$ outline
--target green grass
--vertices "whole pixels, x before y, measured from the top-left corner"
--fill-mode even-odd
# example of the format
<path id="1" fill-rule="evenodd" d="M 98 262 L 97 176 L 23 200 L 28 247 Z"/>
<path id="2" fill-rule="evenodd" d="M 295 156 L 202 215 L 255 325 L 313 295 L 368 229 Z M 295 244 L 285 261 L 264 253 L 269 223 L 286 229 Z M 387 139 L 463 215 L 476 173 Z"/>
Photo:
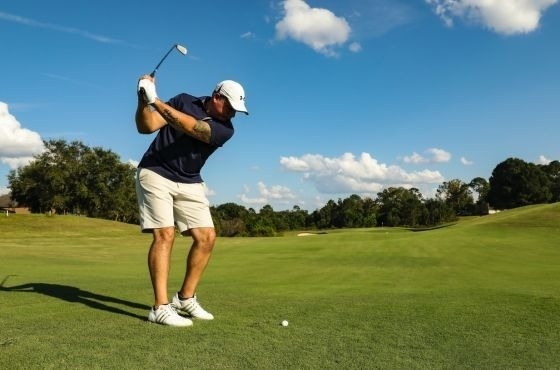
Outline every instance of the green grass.
<path id="1" fill-rule="evenodd" d="M 330 231 L 326 234 L 300 237 L 295 233 L 275 238 L 219 238 L 212 261 L 199 288 L 199 299 L 217 318 L 211 322 L 196 321 L 192 328 L 169 328 L 145 322 L 152 295 L 145 259 L 151 236 L 141 234 L 136 226 L 72 216 L 15 215 L 0 217 L 0 281 L 6 280 L 0 294 L 0 369 L 47 368 L 138 368 L 255 369 L 394 368 L 409 369 L 432 368 L 560 368 L 560 204 L 523 207 L 487 217 L 471 218 L 447 227 L 422 232 L 385 228 Z M 188 239 L 179 238 L 175 246 L 169 293 L 177 289 L 183 274 Z M 290 320 L 288 328 L 279 326 L 282 319 Z"/>

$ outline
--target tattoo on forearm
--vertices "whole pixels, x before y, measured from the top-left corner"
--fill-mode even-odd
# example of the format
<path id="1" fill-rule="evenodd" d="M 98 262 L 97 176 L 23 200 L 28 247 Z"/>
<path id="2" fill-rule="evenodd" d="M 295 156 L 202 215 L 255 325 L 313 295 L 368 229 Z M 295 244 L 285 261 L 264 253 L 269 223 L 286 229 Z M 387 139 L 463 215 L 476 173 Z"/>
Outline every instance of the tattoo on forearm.
<path id="1" fill-rule="evenodd" d="M 193 132 L 193 136 L 199 139 L 200 140 L 208 143 L 210 141 L 211 131 L 209 124 L 206 122 L 201 120 L 197 120 L 194 127 Z"/>
<path id="2" fill-rule="evenodd" d="M 210 125 L 206 122 L 202 120 L 197 120 L 191 131 L 181 125 L 179 118 L 172 110 L 168 109 L 163 109 L 162 115 L 166 122 L 174 128 L 185 132 L 195 138 L 204 142 L 208 143 L 210 142 L 211 130 Z"/>
<path id="3" fill-rule="evenodd" d="M 175 128 L 181 127 L 179 125 L 179 121 L 178 117 L 174 115 L 172 111 L 168 109 L 164 109 L 163 112 L 163 116 L 166 121 L 172 126 Z"/>

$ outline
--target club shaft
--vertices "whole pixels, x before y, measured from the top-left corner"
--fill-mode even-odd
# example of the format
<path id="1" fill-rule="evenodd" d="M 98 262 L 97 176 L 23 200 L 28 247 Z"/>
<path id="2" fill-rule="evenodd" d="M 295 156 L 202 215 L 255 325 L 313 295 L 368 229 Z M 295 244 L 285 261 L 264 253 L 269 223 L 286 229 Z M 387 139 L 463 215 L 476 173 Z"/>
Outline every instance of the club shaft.
<path id="1" fill-rule="evenodd" d="M 163 62 L 167 57 L 173 50 L 175 47 L 176 49 L 176 45 L 173 45 L 157 65 L 150 75 L 152 77 L 154 77 L 158 69 Z"/>

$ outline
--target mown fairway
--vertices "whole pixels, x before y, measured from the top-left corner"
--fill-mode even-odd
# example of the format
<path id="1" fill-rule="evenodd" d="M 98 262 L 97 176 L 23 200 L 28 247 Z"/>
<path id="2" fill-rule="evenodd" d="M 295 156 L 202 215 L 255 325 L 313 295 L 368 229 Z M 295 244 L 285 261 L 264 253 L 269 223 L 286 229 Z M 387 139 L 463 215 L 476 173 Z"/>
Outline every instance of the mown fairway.
<path id="1" fill-rule="evenodd" d="M 212 261 L 199 288 L 199 300 L 217 318 L 212 322 L 196 322 L 193 328 L 169 328 L 147 323 L 146 318 L 152 296 L 146 265 L 146 254 L 151 236 L 140 234 L 136 226 L 72 216 L 0 216 L 0 303 L 0 369 L 29 368 L 165 368 L 228 369 L 413 368 L 560 368 L 560 204 L 523 208 L 485 217 L 465 220 L 454 226 L 421 232 L 385 228 L 333 231 L 323 235 L 219 239 Z M 182 278 L 187 239 L 179 238 L 175 248 L 169 293 L 173 294 Z M 283 318 L 289 321 L 289 327 L 280 327 Z"/>

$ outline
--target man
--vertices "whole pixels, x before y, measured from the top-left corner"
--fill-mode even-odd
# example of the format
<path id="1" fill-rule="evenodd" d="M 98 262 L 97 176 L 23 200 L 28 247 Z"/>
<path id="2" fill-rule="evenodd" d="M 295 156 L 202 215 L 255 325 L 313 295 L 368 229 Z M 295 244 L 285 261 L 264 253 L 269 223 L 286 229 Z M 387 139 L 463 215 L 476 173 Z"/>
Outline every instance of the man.
<path id="1" fill-rule="evenodd" d="M 229 80 L 219 82 L 211 95 L 199 98 L 183 93 L 172 98 L 166 103 L 158 99 L 153 78 L 145 74 L 138 82 L 138 104 L 135 117 L 138 132 L 143 134 L 158 133 L 139 163 L 136 184 L 142 232 L 151 232 L 153 237 L 148 256 L 148 264 L 154 295 L 154 304 L 148 315 L 148 321 L 171 326 L 191 326 L 193 321 L 178 314 L 179 312 L 192 318 L 212 320 L 214 316 L 203 309 L 197 301 L 196 288 L 211 256 L 216 236 L 203 181 L 200 172 L 208 157 L 232 137 L 234 130 L 231 120 L 238 111 L 248 114 L 245 104 L 244 88 L 237 82 Z M 187 257 L 185 278 L 180 289 L 169 303 L 167 289 L 171 253 L 174 241 L 176 227 L 182 235 L 192 237 L 193 242 Z"/>

